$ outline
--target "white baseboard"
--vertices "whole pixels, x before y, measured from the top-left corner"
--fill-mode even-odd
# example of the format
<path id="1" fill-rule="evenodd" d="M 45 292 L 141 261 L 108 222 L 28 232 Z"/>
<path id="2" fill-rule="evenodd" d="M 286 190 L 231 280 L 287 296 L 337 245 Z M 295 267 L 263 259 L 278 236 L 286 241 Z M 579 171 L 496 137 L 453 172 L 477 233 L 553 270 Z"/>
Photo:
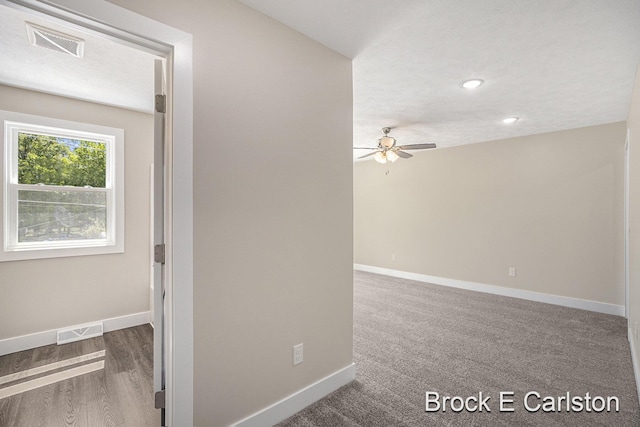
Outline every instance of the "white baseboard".
<path id="1" fill-rule="evenodd" d="M 355 379 L 355 364 L 352 364 L 312 384 L 268 407 L 233 424 L 232 427 L 258 427 L 271 426 L 286 419 Z"/>
<path id="2" fill-rule="evenodd" d="M 104 333 L 108 332 L 151 323 L 150 322 L 150 311 L 145 311 L 147 312 L 143 312 L 117 317 L 103 320 L 104 328 Z"/>
<path id="3" fill-rule="evenodd" d="M 629 325 L 628 330 L 628 339 L 630 346 L 634 376 L 636 384 L 638 396 L 638 400 L 640 403 L 640 369 L 638 356 L 640 356 L 637 352 L 635 347 L 632 328 Z"/>
<path id="4" fill-rule="evenodd" d="M 498 295 L 511 297 L 580 309 L 620 316 L 625 316 L 625 309 L 624 305 L 618 305 L 594 301 L 537 292 L 504 287 L 454 279 L 445 278 L 384 268 L 358 264 L 354 264 L 354 269 L 369 272 L 423 282 Z"/>
<path id="5" fill-rule="evenodd" d="M 0 340 L 0 356 L 16 352 L 35 348 L 52 344 L 56 344 L 57 340 L 57 333 L 58 329 L 64 329 L 64 327 L 60 328 L 31 334 Z M 104 333 L 108 332 L 149 323 L 150 319 L 150 313 L 149 311 L 102 320 Z"/>

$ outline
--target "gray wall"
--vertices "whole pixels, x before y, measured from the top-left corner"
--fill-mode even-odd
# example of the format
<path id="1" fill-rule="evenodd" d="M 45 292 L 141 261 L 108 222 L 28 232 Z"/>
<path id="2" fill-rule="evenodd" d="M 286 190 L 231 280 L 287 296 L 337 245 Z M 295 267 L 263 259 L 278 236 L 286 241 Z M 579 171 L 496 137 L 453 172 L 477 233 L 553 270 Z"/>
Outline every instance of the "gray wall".
<path id="1" fill-rule="evenodd" d="M 352 119 L 352 86 L 351 61 L 279 23 L 233 0 L 167 2 L 114 0 L 117 4 L 194 35 L 194 367 L 195 424 L 199 426 L 224 426 L 241 419 L 352 363 L 352 358 Z M 292 345 L 304 342 L 304 364 L 292 367 Z"/>
<path id="2" fill-rule="evenodd" d="M 414 158 L 384 165 L 371 161 L 354 164 L 355 263 L 429 275 L 615 304 L 624 306 L 623 251 L 623 153 L 625 141 L 625 123 L 611 124 L 416 153 Z M 508 267 L 517 267 L 517 277 L 508 277 Z"/>
<path id="3" fill-rule="evenodd" d="M 153 115 L 4 86 L 0 86 L 0 109 L 24 113 L 125 129 L 125 254 L 117 254 L 5 262 L 0 263 L 0 340 L 99 320 L 149 311 L 149 168 L 152 161 Z"/>

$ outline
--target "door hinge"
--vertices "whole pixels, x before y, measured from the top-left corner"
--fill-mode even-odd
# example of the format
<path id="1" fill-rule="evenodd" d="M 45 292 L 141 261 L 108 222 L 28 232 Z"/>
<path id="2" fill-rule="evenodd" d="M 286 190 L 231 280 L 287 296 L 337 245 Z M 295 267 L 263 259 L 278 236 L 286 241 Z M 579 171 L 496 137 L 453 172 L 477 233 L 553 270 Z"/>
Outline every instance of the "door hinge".
<path id="1" fill-rule="evenodd" d="M 164 389 L 155 393 L 155 408 L 158 409 L 164 409 L 165 407 L 165 391 Z"/>
<path id="2" fill-rule="evenodd" d="M 159 95 L 155 95 L 155 111 L 159 113 L 166 113 L 166 95 L 160 94 Z"/>
<path id="3" fill-rule="evenodd" d="M 158 244 L 154 246 L 154 260 L 156 263 L 165 264 L 165 245 L 164 243 L 162 244 Z"/>

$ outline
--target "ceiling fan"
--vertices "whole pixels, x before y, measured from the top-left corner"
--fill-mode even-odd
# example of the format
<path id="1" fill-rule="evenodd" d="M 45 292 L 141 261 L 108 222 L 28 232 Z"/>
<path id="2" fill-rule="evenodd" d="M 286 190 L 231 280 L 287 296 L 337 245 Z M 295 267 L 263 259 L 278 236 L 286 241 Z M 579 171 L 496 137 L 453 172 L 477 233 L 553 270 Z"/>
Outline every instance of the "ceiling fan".
<path id="1" fill-rule="evenodd" d="M 436 144 L 432 143 L 417 144 L 398 146 L 396 144 L 396 139 L 388 135 L 391 130 L 389 126 L 382 129 L 384 136 L 379 139 L 377 147 L 354 147 L 354 149 L 359 149 L 374 150 L 374 151 L 358 158 L 359 159 L 365 158 L 371 156 L 379 163 L 394 162 L 399 158 L 403 158 L 407 159 L 413 157 L 411 154 L 405 152 L 404 150 L 431 149 L 436 148 Z"/>

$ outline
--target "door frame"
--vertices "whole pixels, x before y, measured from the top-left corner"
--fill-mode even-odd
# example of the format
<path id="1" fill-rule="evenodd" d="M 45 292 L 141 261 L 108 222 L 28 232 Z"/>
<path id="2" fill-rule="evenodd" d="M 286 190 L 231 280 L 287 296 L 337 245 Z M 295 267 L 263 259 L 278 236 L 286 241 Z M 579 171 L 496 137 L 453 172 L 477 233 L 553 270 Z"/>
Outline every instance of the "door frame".
<path id="1" fill-rule="evenodd" d="M 630 140 L 629 136 L 630 132 L 627 128 L 624 156 L 624 267 L 625 301 L 625 317 L 629 320 L 629 301 L 630 273 L 630 220 L 630 194 L 629 190 L 630 180 Z"/>
<path id="2" fill-rule="evenodd" d="M 193 180 L 192 175 L 193 153 L 193 100 L 192 35 L 102 0 L 0 0 L 0 4 L 14 8 L 25 9 L 32 13 L 61 19 L 79 28 L 98 32 L 110 39 L 165 56 L 167 60 L 167 148 L 165 188 L 166 300 L 165 326 L 167 333 L 166 394 L 166 421 L 168 426 L 193 426 Z"/>

